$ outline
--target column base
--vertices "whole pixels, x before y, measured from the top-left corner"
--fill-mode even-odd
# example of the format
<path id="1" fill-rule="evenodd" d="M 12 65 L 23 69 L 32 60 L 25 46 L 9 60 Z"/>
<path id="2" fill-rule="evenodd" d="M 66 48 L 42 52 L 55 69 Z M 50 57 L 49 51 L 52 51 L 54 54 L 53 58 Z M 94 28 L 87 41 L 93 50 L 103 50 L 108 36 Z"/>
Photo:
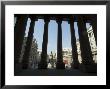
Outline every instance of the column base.
<path id="1" fill-rule="evenodd" d="M 72 63 L 71 66 L 73 69 L 79 69 L 79 63 Z"/>
<path id="2" fill-rule="evenodd" d="M 38 69 L 47 69 L 47 63 L 41 62 L 39 63 L 38 64 Z"/>
<path id="3" fill-rule="evenodd" d="M 56 69 L 65 69 L 65 64 L 62 62 L 57 62 L 56 65 Z"/>
<path id="4" fill-rule="evenodd" d="M 79 69 L 84 72 L 89 73 L 97 73 L 97 64 L 96 63 L 88 65 L 80 64 Z"/>

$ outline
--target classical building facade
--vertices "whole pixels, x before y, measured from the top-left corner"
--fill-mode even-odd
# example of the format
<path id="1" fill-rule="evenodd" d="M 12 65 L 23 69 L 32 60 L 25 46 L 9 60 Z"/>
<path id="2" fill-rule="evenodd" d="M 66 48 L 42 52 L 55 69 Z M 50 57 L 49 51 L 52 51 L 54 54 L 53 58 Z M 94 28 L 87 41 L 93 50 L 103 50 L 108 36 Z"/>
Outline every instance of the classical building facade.
<path id="1" fill-rule="evenodd" d="M 68 68 L 66 69 L 71 68 L 72 58 L 72 49 L 70 48 L 63 48 L 62 52 L 63 54 L 63 61 L 65 64 L 65 68 Z"/>
<path id="2" fill-rule="evenodd" d="M 76 40 L 77 50 L 78 56 L 78 60 L 80 64 L 82 63 L 82 59 L 81 55 L 80 44 L 79 39 Z"/>
<path id="3" fill-rule="evenodd" d="M 56 69 L 56 62 L 57 58 L 56 54 L 58 53 L 54 52 L 51 51 L 50 55 L 49 53 L 48 56 L 47 60 L 48 66 L 48 68 L 51 69 Z"/>
<path id="4" fill-rule="evenodd" d="M 95 39 L 92 26 L 90 26 L 87 31 L 88 33 L 89 40 L 90 44 L 93 57 L 94 62 L 97 63 L 97 48 Z"/>

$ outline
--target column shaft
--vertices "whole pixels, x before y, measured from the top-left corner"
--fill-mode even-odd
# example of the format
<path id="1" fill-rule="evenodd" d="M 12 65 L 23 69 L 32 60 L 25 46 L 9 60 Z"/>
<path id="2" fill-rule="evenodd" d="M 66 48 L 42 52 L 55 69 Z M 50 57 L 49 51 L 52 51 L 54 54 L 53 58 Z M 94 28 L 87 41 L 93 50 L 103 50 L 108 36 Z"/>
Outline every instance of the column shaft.
<path id="1" fill-rule="evenodd" d="M 41 60 L 38 66 L 39 69 L 47 69 L 47 51 L 48 37 L 48 29 L 49 19 L 45 18 L 44 20 L 45 24 L 44 25 L 44 29 L 43 40 L 42 47 Z"/>
<path id="2" fill-rule="evenodd" d="M 88 65 L 92 63 L 93 63 L 93 59 L 90 45 L 87 31 L 86 27 L 86 23 L 84 23 L 83 18 L 79 16 L 78 17 L 78 29 L 79 35 L 80 45 L 82 60 L 83 64 Z"/>
<path id="3" fill-rule="evenodd" d="M 57 61 L 56 68 L 59 69 L 64 69 L 65 67 L 64 63 L 63 62 L 62 49 L 62 31 L 61 24 L 61 20 L 59 20 L 57 21 L 58 25 L 58 31 L 57 44 Z"/>
<path id="4" fill-rule="evenodd" d="M 79 67 L 78 56 L 77 49 L 76 40 L 74 26 L 74 18 L 73 17 L 69 19 L 71 20 L 68 22 L 70 22 L 70 26 L 71 38 L 72 52 L 73 61 L 72 66 L 74 68 L 78 68 Z"/>
<path id="5" fill-rule="evenodd" d="M 29 57 L 32 43 L 33 39 L 33 35 L 34 31 L 35 20 L 31 19 L 30 27 L 29 30 L 27 39 L 25 49 L 24 56 L 23 54 L 22 67 L 23 69 L 27 69 L 28 67 L 29 61 Z"/>
<path id="6" fill-rule="evenodd" d="M 24 37 L 25 33 L 26 27 L 28 16 L 26 15 L 17 15 L 17 19 L 14 29 L 14 62 L 15 64 L 19 62 L 19 59 L 22 47 Z"/>

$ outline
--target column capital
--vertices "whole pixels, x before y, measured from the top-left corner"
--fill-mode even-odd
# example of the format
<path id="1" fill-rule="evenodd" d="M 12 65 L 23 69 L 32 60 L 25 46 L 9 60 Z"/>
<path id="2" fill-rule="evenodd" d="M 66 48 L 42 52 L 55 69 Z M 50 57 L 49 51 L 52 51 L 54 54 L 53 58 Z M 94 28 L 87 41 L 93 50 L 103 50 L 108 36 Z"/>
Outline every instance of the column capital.
<path id="1" fill-rule="evenodd" d="M 87 17 L 83 16 L 77 16 L 78 21 L 83 21 L 85 24 L 87 21 L 85 18 Z"/>
<path id="2" fill-rule="evenodd" d="M 69 16 L 68 19 L 69 17 L 68 21 L 68 24 L 74 23 L 74 16 Z"/>
<path id="3" fill-rule="evenodd" d="M 28 17 L 28 15 L 26 14 L 15 14 L 14 16 L 18 18 L 16 19 L 25 18 L 23 17 Z"/>
<path id="4" fill-rule="evenodd" d="M 87 21 L 86 20 L 84 16 L 77 16 L 78 22 L 81 23 L 85 23 L 82 25 L 86 24 Z M 85 26 L 84 25 L 84 27 L 85 27 Z"/>
<path id="5" fill-rule="evenodd" d="M 44 16 L 44 22 L 46 23 L 50 22 L 50 17 L 46 16 L 45 18 Z"/>
<path id="6" fill-rule="evenodd" d="M 56 18 L 56 22 L 60 24 L 62 23 L 62 17 L 58 16 Z"/>
<path id="7" fill-rule="evenodd" d="M 33 21 L 38 21 L 38 19 L 36 15 L 29 15 L 29 18 Z"/>
<path id="8" fill-rule="evenodd" d="M 82 21 L 82 16 L 77 16 L 77 19 L 80 20 L 81 19 Z"/>

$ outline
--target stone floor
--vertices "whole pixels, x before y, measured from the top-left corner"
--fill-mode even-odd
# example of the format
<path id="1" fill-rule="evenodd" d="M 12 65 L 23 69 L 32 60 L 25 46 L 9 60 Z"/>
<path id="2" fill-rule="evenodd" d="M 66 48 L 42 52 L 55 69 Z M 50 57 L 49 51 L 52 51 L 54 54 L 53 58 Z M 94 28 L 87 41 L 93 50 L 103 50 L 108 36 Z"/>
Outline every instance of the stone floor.
<path id="1" fill-rule="evenodd" d="M 43 70 L 39 69 L 40 70 L 36 69 L 26 69 L 28 70 L 23 70 L 20 72 L 14 75 L 17 76 L 97 76 L 97 73 L 86 73 L 79 71 L 81 70 L 76 69 L 72 69 L 66 70 L 67 69 L 62 70 L 54 69 L 44 69 L 46 70 L 42 69 Z"/>

